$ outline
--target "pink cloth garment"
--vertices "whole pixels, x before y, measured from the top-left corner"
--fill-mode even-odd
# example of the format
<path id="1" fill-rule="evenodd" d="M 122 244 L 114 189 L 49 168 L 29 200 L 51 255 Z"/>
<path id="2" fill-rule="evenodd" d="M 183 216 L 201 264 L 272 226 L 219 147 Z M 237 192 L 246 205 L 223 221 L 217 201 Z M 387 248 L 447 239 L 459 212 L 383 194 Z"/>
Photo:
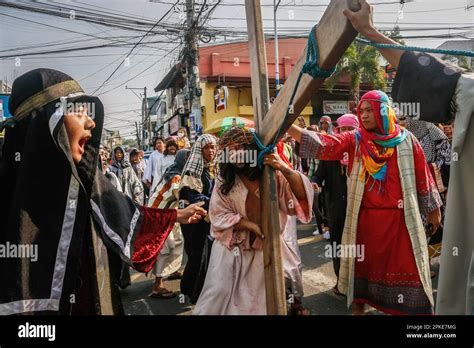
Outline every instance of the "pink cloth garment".
<path id="1" fill-rule="evenodd" d="M 235 232 L 232 227 L 243 218 L 247 219 L 245 207 L 248 191 L 246 187 L 240 179 L 236 177 L 235 185 L 226 197 L 220 191 L 220 184 L 218 180 L 210 201 L 209 213 L 211 222 L 211 233 L 216 239 L 213 245 L 208 270 L 203 288 L 194 310 L 194 315 L 266 315 L 266 309 L 264 275 L 262 243 L 257 241 L 250 245 L 248 233 L 244 232 Z M 301 204 L 291 191 L 288 183 L 281 173 L 277 172 L 277 182 L 280 211 L 281 240 L 283 261 L 286 275 L 290 277 L 294 270 L 300 268 L 300 260 L 295 255 L 294 248 L 285 241 L 283 235 L 287 222 L 288 215 L 295 216 L 304 223 L 309 223 L 312 217 L 310 209 L 305 213 Z M 309 180 L 304 175 L 299 174 L 304 182 L 308 207 L 312 207 L 313 195 L 313 190 Z"/>

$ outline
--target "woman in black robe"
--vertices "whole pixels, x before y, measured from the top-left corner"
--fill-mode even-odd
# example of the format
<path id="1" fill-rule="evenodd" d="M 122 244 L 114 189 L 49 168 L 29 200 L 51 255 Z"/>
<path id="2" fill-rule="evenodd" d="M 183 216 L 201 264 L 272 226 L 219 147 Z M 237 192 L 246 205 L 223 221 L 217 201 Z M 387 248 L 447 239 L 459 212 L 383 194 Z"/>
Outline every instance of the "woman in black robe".
<path id="1" fill-rule="evenodd" d="M 99 148 L 104 118 L 103 106 L 98 98 L 86 96 L 79 84 L 66 74 L 52 69 L 35 69 L 17 78 L 13 85 L 9 108 L 14 117 L 3 123 L 1 128 L 7 128 L 0 164 L 0 244 L 18 249 L 22 246 L 37 247 L 37 259 L 26 257 L 0 258 L 0 315 L 25 313 L 76 314 L 118 314 L 122 312 L 120 296 L 116 283 L 121 259 L 139 271 L 147 272 L 151 269 L 162 246 L 176 221 L 182 223 L 198 221 L 205 212 L 196 205 L 184 210 L 160 210 L 139 206 L 114 188 L 99 169 Z"/>

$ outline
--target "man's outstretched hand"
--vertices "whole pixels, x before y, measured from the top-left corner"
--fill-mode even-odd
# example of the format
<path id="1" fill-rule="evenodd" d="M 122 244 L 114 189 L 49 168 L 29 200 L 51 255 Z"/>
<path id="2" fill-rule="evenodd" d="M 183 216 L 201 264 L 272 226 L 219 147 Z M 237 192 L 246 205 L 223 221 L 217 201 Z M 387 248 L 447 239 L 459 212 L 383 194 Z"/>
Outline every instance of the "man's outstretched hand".
<path id="1" fill-rule="evenodd" d="M 177 212 L 177 222 L 181 224 L 189 224 L 196 223 L 206 216 L 208 212 L 201 207 L 203 204 L 204 206 L 204 202 L 200 202 L 198 203 L 192 204 L 187 207 L 183 209 L 178 209 Z"/>
<path id="2" fill-rule="evenodd" d="M 360 11 L 354 12 L 348 9 L 344 10 L 343 13 L 348 19 L 352 25 L 359 33 L 370 41 L 376 43 L 394 45 L 400 45 L 398 43 L 377 30 L 373 23 L 373 7 L 365 0 L 359 0 L 361 7 Z M 395 48 L 384 48 L 379 49 L 386 60 L 391 64 L 393 68 L 398 69 L 403 51 Z"/>
<path id="3" fill-rule="evenodd" d="M 373 7 L 365 0 L 359 0 L 361 7 L 360 11 L 354 12 L 349 9 L 344 10 L 343 13 L 350 21 L 352 25 L 358 32 L 364 36 L 368 36 L 372 32 L 376 30 L 373 24 Z"/>

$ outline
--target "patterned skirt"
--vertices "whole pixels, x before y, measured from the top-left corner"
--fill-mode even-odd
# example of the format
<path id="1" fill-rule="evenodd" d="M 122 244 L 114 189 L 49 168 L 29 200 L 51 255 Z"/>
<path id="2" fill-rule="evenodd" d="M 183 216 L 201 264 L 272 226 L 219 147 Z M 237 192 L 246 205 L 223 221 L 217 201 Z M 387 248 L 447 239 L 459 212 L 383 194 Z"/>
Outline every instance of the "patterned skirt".
<path id="1" fill-rule="evenodd" d="M 361 208 L 359 218 L 357 236 L 357 244 L 363 252 L 355 261 L 354 303 L 365 303 L 387 314 L 402 315 L 433 315 L 433 309 L 425 292 L 419 276 L 408 230 L 407 230 L 403 213 L 403 209 L 367 209 Z"/>

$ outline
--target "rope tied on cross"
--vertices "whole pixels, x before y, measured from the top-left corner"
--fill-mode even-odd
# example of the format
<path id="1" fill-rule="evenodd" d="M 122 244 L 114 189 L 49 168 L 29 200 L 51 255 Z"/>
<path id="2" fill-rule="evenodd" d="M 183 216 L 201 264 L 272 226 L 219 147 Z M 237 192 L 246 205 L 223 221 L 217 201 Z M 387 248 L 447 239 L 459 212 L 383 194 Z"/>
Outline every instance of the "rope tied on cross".
<path id="1" fill-rule="evenodd" d="M 311 31 L 308 38 L 306 60 L 299 75 L 290 99 L 283 122 L 280 125 L 277 133 L 273 141 L 267 146 L 264 145 L 254 129 L 251 130 L 255 141 L 259 149 L 258 162 L 259 167 L 262 168 L 264 156 L 274 152 L 283 127 L 287 122 L 289 115 L 294 113 L 292 104 L 299 86 L 303 74 L 309 74 L 313 79 L 320 78 L 328 78 L 336 71 L 336 66 L 326 71 L 319 66 L 319 49 L 316 35 L 317 25 L 315 25 Z"/>

